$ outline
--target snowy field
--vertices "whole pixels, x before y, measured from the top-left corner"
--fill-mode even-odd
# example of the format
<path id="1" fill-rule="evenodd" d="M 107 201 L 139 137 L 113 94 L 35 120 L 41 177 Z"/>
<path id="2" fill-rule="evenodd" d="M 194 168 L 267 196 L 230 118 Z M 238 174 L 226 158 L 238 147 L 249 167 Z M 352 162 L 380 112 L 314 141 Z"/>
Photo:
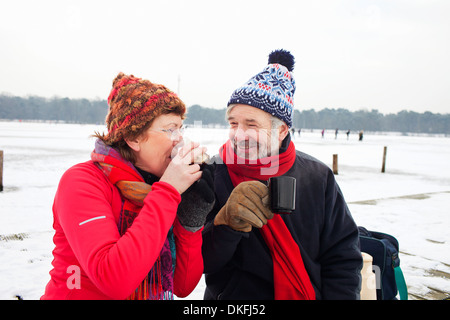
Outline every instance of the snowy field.
<path id="1" fill-rule="evenodd" d="M 331 167 L 333 154 L 338 154 L 339 171 L 336 177 L 356 222 L 367 229 L 392 234 L 399 240 L 401 264 L 410 293 L 410 299 L 426 298 L 431 299 L 440 299 L 450 295 L 450 138 L 439 136 L 406 136 L 398 134 L 365 134 L 361 143 L 356 133 L 350 134 L 349 140 L 343 130 L 335 140 L 334 130 L 327 131 L 322 140 L 320 130 L 304 131 L 299 138 L 297 133 L 293 139 L 297 149 L 312 155 Z M 0 299 L 15 299 L 16 294 L 26 299 L 39 299 L 48 280 L 51 267 L 53 244 L 52 214 L 51 209 L 53 198 L 60 178 L 64 171 L 74 164 L 88 160 L 94 143 L 93 139 L 89 137 L 95 130 L 103 131 L 105 126 L 14 122 L 0 122 L 0 150 L 4 150 L 4 190 L 0 194 Z M 185 132 L 188 137 L 207 146 L 210 154 L 217 153 L 218 148 L 227 138 L 227 129 L 208 129 L 190 128 Z M 205 284 L 203 279 L 188 299 L 202 299 Z M 386 173 L 381 173 L 383 146 L 387 146 Z"/>

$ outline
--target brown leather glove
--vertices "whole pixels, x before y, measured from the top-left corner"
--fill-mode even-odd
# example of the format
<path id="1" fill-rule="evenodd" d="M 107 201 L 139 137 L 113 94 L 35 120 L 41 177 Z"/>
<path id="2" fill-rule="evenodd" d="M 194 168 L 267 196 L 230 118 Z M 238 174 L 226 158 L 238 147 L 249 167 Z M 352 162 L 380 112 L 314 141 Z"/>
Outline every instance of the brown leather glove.
<path id="1" fill-rule="evenodd" d="M 268 220 L 272 218 L 273 214 L 270 209 L 269 192 L 268 187 L 259 181 L 245 181 L 236 186 L 230 195 L 226 203 L 217 214 L 214 221 L 214 225 L 227 225 L 237 231 L 246 232 L 250 232 L 253 226 L 259 228 L 266 224 Z"/>

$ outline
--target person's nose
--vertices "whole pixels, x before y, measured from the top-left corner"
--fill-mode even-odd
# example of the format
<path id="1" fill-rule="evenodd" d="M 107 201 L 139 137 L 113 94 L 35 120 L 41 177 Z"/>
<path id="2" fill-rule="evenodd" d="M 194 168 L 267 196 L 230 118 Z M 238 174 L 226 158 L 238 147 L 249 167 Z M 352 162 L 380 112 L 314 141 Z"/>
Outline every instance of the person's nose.
<path id="1" fill-rule="evenodd" d="M 177 145 L 178 144 L 183 141 L 183 137 L 182 134 L 176 134 L 178 135 L 173 135 L 172 138 L 173 146 Z"/>
<path id="2" fill-rule="evenodd" d="M 234 136 L 235 141 L 242 141 L 248 139 L 248 135 L 245 129 L 240 127 L 235 131 Z"/>

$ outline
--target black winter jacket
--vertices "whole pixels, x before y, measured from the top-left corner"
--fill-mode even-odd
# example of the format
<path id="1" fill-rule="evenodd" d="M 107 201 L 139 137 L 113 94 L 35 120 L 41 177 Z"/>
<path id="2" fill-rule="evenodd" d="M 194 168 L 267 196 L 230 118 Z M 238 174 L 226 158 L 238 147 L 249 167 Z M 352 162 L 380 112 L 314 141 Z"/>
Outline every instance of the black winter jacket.
<path id="1" fill-rule="evenodd" d="M 296 208 L 294 213 L 281 215 L 293 238 L 299 246 L 305 266 L 315 291 L 317 299 L 359 299 L 360 285 L 360 272 L 362 264 L 357 227 L 352 217 L 332 172 L 327 166 L 307 154 L 296 151 L 296 160 L 293 166 L 285 175 L 295 177 L 297 181 Z M 226 202 L 233 187 L 225 164 L 218 164 L 215 173 L 216 205 L 208 217 L 203 233 L 203 252 L 206 287 L 204 299 L 259 299 L 274 300 L 273 265 L 270 252 L 259 230 L 255 227 L 248 233 L 235 231 L 226 225 L 214 226 L 213 221 L 216 214 Z"/>

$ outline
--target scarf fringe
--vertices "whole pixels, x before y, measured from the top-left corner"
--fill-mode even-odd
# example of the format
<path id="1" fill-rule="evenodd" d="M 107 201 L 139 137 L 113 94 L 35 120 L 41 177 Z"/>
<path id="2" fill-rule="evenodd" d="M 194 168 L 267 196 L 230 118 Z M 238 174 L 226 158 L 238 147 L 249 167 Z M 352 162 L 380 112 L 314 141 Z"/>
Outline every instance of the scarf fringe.
<path id="1" fill-rule="evenodd" d="M 157 279 L 161 279 L 162 275 L 161 270 L 161 265 L 160 258 L 158 258 L 153 268 L 153 271 L 157 270 L 157 273 L 152 271 L 152 276 L 147 275 L 145 279 L 141 283 L 138 287 L 126 300 L 173 300 L 173 291 L 164 291 L 160 281 Z"/>

